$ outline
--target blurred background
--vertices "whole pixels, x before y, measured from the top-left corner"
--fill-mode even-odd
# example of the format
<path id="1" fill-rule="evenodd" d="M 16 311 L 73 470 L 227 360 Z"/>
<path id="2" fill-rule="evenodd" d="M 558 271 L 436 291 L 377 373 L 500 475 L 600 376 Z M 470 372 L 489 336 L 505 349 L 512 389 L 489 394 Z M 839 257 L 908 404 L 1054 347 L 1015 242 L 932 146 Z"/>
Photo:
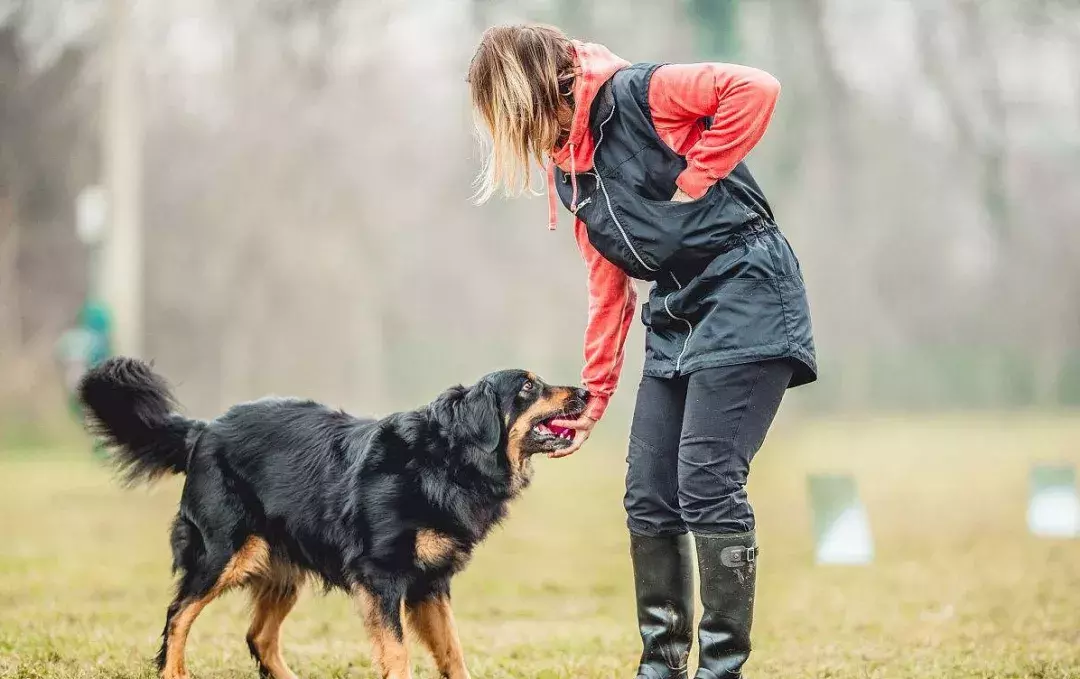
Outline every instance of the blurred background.
<path id="1" fill-rule="evenodd" d="M 79 194 L 95 185 L 117 192 L 113 211 L 123 243 L 101 242 L 100 299 L 110 304 L 115 339 L 175 377 L 182 401 L 201 416 L 266 392 L 312 395 L 351 408 L 381 412 L 422 402 L 451 382 L 467 382 L 495 367 L 522 365 L 564 382 L 578 377 L 586 303 L 584 271 L 565 214 L 559 232 L 547 232 L 542 198 L 473 206 L 469 200 L 480 159 L 472 131 L 464 74 L 480 31 L 494 22 L 552 21 L 578 37 L 603 42 L 630 61 L 731 60 L 762 67 L 779 77 L 784 89 L 772 128 L 749 160 L 801 259 L 810 292 L 822 368 L 819 384 L 792 394 L 789 410 L 816 413 L 886 410 L 1048 408 L 1080 405 L 1080 4 L 1066 0 L 641 0 L 451 0 L 346 2 L 342 0 L 155 0 L 5 0 L 0 6 L 0 376 L 0 422 L 42 422 L 61 402 L 55 345 L 95 289 L 93 259 L 77 233 Z M 623 384 L 636 384 L 642 334 L 636 327 Z M 633 388 L 625 388 L 616 404 L 627 413 Z"/>
<path id="2" fill-rule="evenodd" d="M 1080 1 L 1053 0 L 0 0 L 0 453 L 5 481 L 0 606 L 20 613 L 0 634 L 35 626 L 38 646 L 4 667 L 81 666 L 57 640 L 85 636 L 85 619 L 101 626 L 107 664 L 147 658 L 168 583 L 164 531 L 178 492 L 171 484 L 148 495 L 123 496 L 89 460 L 66 390 L 84 366 L 113 351 L 154 359 L 193 416 L 213 416 L 231 403 L 272 393 L 308 396 L 358 412 L 382 413 L 423 404 L 444 388 L 501 367 L 527 367 L 555 382 L 577 381 L 586 313 L 585 274 L 567 216 L 549 233 L 543 198 L 471 205 L 472 181 L 482 162 L 471 124 L 465 73 L 479 34 L 492 23 L 550 22 L 633 61 L 736 61 L 763 68 L 778 77 L 784 89 L 770 131 L 748 160 L 801 259 L 810 296 L 821 367 L 820 382 L 791 392 L 750 485 L 771 558 L 762 562 L 761 666 L 781 676 L 1068 677 L 1080 666 L 1078 542 L 1030 542 L 1023 525 L 1030 464 L 1041 461 L 1080 463 L 1080 80 Z M 642 331 L 634 324 L 621 389 L 590 448 L 564 463 L 544 465 L 523 518 L 495 540 L 462 617 L 479 654 L 536 661 L 527 676 L 615 676 L 633 661 L 633 628 L 619 495 L 624 441 L 642 356 Z M 845 575 L 812 569 L 805 474 L 823 470 L 855 475 L 878 545 L 876 568 Z M 330 629 L 309 623 L 300 652 L 340 673 L 356 649 L 321 646 Z M 131 567 L 147 575 L 135 591 L 94 535 L 133 542 Z M 58 593 L 85 590 L 86 613 L 62 614 Z M 203 669 L 227 677 L 236 646 Z M 992 637 L 1016 663 L 990 665 Z M 554 656 L 571 660 L 554 675 L 540 670 Z M 517 676 L 497 659 L 483 676 Z M 346 624 L 335 608 L 316 619 Z M 86 564 L 103 565 L 92 588 Z M 951 643 L 952 661 L 934 660 Z"/>

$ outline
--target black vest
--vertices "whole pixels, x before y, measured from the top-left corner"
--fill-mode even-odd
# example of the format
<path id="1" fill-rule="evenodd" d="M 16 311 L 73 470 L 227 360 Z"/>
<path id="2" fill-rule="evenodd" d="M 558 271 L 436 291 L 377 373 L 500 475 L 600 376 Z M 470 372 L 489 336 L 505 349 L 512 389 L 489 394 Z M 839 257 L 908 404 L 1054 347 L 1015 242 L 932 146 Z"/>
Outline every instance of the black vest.
<path id="1" fill-rule="evenodd" d="M 815 380 L 816 362 L 809 308 L 798 260 L 783 234 L 777 229 L 768 202 L 747 168 L 741 163 L 726 177 L 714 184 L 702 198 L 688 203 L 670 202 L 678 175 L 686 168 L 686 160 L 670 149 L 655 131 L 648 105 L 650 80 L 658 65 L 635 65 L 618 71 L 598 92 L 591 111 L 592 132 L 596 141 L 593 170 L 578 174 L 578 217 L 586 224 L 589 241 L 603 256 L 633 278 L 655 281 L 640 315 L 646 328 L 644 375 L 668 378 L 706 368 L 784 358 L 793 359 L 792 387 Z M 557 191 L 564 205 L 570 208 L 572 192 L 569 174 L 558 171 Z"/>
<path id="2" fill-rule="evenodd" d="M 731 237 L 754 225 L 773 222 L 772 212 L 758 184 L 742 162 L 728 176 L 714 184 L 702 198 L 685 204 L 669 201 L 677 188 L 675 182 L 688 163 L 659 137 L 653 124 L 648 101 L 651 77 L 660 64 L 639 64 L 619 70 L 596 94 L 590 117 L 595 147 L 593 170 L 578 174 L 578 216 L 586 225 L 590 242 L 603 256 L 634 278 L 654 280 L 669 272 L 698 269 L 731 244 Z M 570 210 L 572 194 L 569 174 L 558 169 L 557 191 L 564 205 Z"/>

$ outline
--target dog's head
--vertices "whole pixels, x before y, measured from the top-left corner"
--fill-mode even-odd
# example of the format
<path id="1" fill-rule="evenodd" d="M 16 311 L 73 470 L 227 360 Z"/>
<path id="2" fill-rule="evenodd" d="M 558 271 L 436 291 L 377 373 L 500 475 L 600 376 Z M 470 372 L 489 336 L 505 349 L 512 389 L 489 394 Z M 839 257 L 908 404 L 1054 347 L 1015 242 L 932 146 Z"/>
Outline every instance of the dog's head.
<path id="1" fill-rule="evenodd" d="M 578 387 L 549 385 L 533 373 L 522 370 L 505 370 L 486 375 L 473 386 L 452 389 L 440 396 L 432 406 L 444 415 L 440 417 L 454 445 L 471 449 L 481 454 L 495 455 L 504 451 L 511 469 L 519 469 L 533 454 L 553 452 L 571 445 L 574 431 L 551 425 L 554 419 L 576 419 L 585 409 L 588 392 Z"/>
<path id="2" fill-rule="evenodd" d="M 521 370 L 508 370 L 490 374 L 480 381 L 488 384 L 497 401 L 499 414 L 506 437 L 506 445 L 515 456 L 526 457 L 538 453 L 552 452 L 570 446 L 575 431 L 552 425 L 552 421 L 558 419 L 575 419 L 585 410 L 588 394 L 586 390 L 571 386 L 555 386 L 547 384 L 536 374 Z"/>

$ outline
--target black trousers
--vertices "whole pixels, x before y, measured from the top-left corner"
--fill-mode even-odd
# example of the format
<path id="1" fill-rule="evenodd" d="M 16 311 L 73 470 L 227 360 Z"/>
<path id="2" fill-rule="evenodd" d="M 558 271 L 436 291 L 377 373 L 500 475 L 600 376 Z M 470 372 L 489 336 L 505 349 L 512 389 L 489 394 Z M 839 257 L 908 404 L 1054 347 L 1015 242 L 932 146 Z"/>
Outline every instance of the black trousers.
<path id="1" fill-rule="evenodd" d="M 754 529 L 754 515 L 745 490 L 752 459 L 761 446 L 792 377 L 793 367 L 787 358 L 755 363 L 704 369 L 672 379 L 643 376 L 640 386 L 631 430 L 624 504 L 631 533 L 653 537 L 691 532 L 708 535 L 745 532 Z"/>

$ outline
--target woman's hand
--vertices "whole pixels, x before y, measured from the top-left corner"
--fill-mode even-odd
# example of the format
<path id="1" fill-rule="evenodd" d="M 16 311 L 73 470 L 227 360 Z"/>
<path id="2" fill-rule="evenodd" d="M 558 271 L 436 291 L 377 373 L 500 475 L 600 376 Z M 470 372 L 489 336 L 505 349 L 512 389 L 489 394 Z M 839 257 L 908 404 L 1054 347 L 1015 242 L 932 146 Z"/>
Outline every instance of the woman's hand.
<path id="1" fill-rule="evenodd" d="M 671 199 L 671 202 L 677 202 L 682 203 L 691 202 L 695 199 L 681 189 L 677 189 Z"/>
<path id="2" fill-rule="evenodd" d="M 593 428 L 597 421 L 585 415 L 582 415 L 575 420 L 555 420 L 550 423 L 553 425 L 575 430 L 574 438 L 570 447 L 547 454 L 549 458 L 559 458 L 571 455 L 579 449 L 589 437 Z"/>

